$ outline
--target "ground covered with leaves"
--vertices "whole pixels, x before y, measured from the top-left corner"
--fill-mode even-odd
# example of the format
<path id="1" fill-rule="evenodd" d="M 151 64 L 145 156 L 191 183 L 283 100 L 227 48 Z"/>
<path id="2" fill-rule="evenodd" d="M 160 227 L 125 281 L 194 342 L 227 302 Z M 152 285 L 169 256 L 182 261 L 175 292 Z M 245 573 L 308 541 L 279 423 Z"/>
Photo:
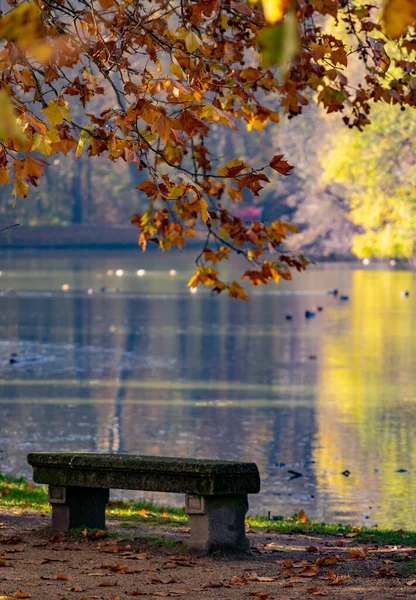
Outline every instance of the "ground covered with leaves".
<path id="1" fill-rule="evenodd" d="M 254 528 L 249 524 L 248 531 L 252 552 L 251 556 L 229 557 L 220 554 L 208 557 L 188 555 L 186 543 L 190 532 L 187 526 L 166 516 L 164 525 L 148 511 L 148 522 L 143 508 L 141 520 L 124 520 L 119 517 L 110 517 L 108 531 L 89 532 L 77 531 L 67 535 L 53 534 L 50 528 L 50 515 L 42 512 L 2 507 L 0 511 L 0 599 L 32 598 L 36 600 L 126 600 L 140 597 L 157 600 L 165 598 L 192 599 L 221 599 L 286 600 L 319 596 L 337 599 L 392 599 L 416 596 L 416 547 L 413 536 L 402 532 L 391 534 L 366 534 L 361 531 L 340 532 L 332 535 L 300 530 L 296 533 L 284 533 L 271 529 Z"/>

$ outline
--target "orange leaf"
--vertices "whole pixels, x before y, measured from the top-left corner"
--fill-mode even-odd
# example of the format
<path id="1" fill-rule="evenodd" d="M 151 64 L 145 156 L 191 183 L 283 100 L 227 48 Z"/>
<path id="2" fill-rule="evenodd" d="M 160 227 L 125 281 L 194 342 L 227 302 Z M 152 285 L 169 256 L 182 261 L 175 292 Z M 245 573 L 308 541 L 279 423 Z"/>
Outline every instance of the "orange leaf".
<path id="1" fill-rule="evenodd" d="M 284 175 L 288 175 L 289 171 L 293 169 L 294 167 L 289 165 L 288 161 L 282 160 L 282 159 L 284 155 L 282 154 L 280 155 L 275 155 L 269 164 L 271 168 Z"/>
<path id="2" fill-rule="evenodd" d="M 173 129 L 178 130 L 182 129 L 180 122 L 176 119 L 169 116 L 163 113 L 153 124 L 151 129 L 153 133 L 158 133 L 164 142 L 168 141 L 170 136 Z"/>

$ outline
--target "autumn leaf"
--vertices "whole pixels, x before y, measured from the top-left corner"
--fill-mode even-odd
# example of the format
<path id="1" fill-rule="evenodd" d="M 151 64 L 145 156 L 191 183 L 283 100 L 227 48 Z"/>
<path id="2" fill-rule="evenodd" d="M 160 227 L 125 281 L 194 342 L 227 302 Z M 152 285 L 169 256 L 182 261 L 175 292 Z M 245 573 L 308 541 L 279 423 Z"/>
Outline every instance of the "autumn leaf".
<path id="1" fill-rule="evenodd" d="M 267 22 L 273 24 L 277 22 L 282 20 L 285 14 L 288 4 L 288 0 L 262 0 L 264 12 Z"/>
<path id="2" fill-rule="evenodd" d="M 396 39 L 405 34 L 408 27 L 412 25 L 416 25 L 416 5 L 414 0 L 387 0 L 384 7 L 382 23 L 385 31 L 389 37 Z"/>
<path id="3" fill-rule="evenodd" d="M 88 139 L 90 134 L 88 133 L 90 132 L 85 129 L 83 129 L 80 134 L 80 135 L 74 158 L 76 159 L 80 157 L 84 149 L 86 142 Z"/>
<path id="4" fill-rule="evenodd" d="M 42 111 L 47 117 L 52 127 L 54 127 L 58 124 L 62 123 L 63 119 L 69 120 L 70 114 L 69 108 L 67 102 L 63 100 L 51 100 L 48 104 L 47 108 L 42 109 Z"/>
<path id="5" fill-rule="evenodd" d="M 234 281 L 230 284 L 228 292 L 229 297 L 236 298 L 238 298 L 245 301 L 248 301 L 248 297 L 244 289 L 238 282 Z"/>
<path id="6" fill-rule="evenodd" d="M 32 597 L 30 593 L 22 590 L 18 590 L 14 593 L 13 597 L 19 599 L 30 598 Z"/>
<path id="7" fill-rule="evenodd" d="M 317 567 L 309 566 L 305 566 L 298 574 L 298 576 L 303 577 L 312 577 L 317 576 L 318 570 L 318 568 Z"/>
<path id="8" fill-rule="evenodd" d="M 19 144 L 24 144 L 26 141 L 26 137 L 23 129 L 17 118 L 16 110 L 6 90 L 0 90 L 0 141 L 3 141 L 9 138 Z"/>
<path id="9" fill-rule="evenodd" d="M 288 175 L 289 171 L 293 169 L 294 167 L 289 165 L 288 161 L 282 160 L 282 159 L 284 155 L 282 154 L 280 155 L 275 155 L 269 164 L 273 169 L 280 173 L 284 175 Z"/>
<path id="10" fill-rule="evenodd" d="M 301 523 L 305 524 L 309 522 L 309 520 L 306 514 L 302 509 L 296 516 L 296 520 Z"/>
<path id="11" fill-rule="evenodd" d="M 207 223 L 210 218 L 210 216 L 207 210 L 208 206 L 208 204 L 205 199 L 201 198 L 199 201 L 199 207 L 201 214 L 202 222 Z"/>
<path id="12" fill-rule="evenodd" d="M 338 585 L 344 582 L 350 578 L 350 576 L 348 575 L 340 575 L 336 574 L 333 570 L 330 570 L 327 575 L 329 581 L 328 582 L 329 585 Z"/>
<path id="13" fill-rule="evenodd" d="M 19 159 L 14 161 L 13 166 L 16 172 L 16 177 L 23 179 L 27 176 L 33 177 L 34 179 L 38 179 L 43 175 L 43 171 L 45 166 L 50 164 L 43 159 L 35 158 L 29 156 L 25 158 Z"/>
<path id="14" fill-rule="evenodd" d="M 30 47 L 30 45 L 44 37 L 44 29 L 42 25 L 40 17 L 41 13 L 39 8 L 33 2 L 28 2 L 18 6 L 0 18 L 0 37 L 7 40 L 18 43 L 24 49 Z"/>
<path id="15" fill-rule="evenodd" d="M 0 185 L 8 182 L 9 180 L 9 170 L 6 168 L 0 168 Z"/>
<path id="16" fill-rule="evenodd" d="M 173 118 L 166 114 L 161 114 L 157 120 L 153 123 L 152 128 L 152 132 L 157 132 L 165 143 L 169 140 L 172 130 L 181 130 L 182 128 L 181 124 L 177 119 Z"/>
<path id="17" fill-rule="evenodd" d="M 316 559 L 315 564 L 319 566 L 328 566 L 332 565 L 337 564 L 340 560 L 338 556 L 329 556 L 325 557 L 321 557 Z"/>
<path id="18" fill-rule="evenodd" d="M 368 549 L 364 548 L 348 548 L 349 554 L 350 554 L 350 558 L 358 558 L 363 560 L 366 559 L 368 553 Z"/>
<path id="19" fill-rule="evenodd" d="M 15 176 L 14 183 L 14 184 L 12 192 L 14 196 L 21 196 L 23 199 L 27 196 L 29 188 L 29 184 L 25 183 L 20 179 L 16 177 Z"/>

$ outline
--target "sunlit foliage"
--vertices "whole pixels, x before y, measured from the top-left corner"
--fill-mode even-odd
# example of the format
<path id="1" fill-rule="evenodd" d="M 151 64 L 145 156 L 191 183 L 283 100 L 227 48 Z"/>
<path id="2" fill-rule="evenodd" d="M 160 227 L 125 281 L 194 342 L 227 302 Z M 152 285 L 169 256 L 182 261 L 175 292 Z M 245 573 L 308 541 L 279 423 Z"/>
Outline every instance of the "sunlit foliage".
<path id="1" fill-rule="evenodd" d="M 416 177 L 416 124 L 415 115 L 410 111 L 403 111 L 398 107 L 391 107 L 384 105 L 376 105 L 373 109 L 373 123 L 360 134 L 348 131 L 336 139 L 335 146 L 327 157 L 323 159 L 325 170 L 325 178 L 343 184 L 345 188 L 344 192 L 351 204 L 351 217 L 356 224 L 362 227 L 363 233 L 356 235 L 353 244 L 353 252 L 360 257 L 382 257 L 409 258 L 413 255 L 416 233 L 416 199 L 415 195 Z"/>

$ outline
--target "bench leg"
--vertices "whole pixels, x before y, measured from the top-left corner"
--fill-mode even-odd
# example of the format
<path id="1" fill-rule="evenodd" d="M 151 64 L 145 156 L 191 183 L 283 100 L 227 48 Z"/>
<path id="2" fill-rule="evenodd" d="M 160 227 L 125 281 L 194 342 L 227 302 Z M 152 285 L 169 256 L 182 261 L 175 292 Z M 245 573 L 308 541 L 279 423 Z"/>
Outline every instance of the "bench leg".
<path id="1" fill-rule="evenodd" d="M 189 547 L 193 550 L 204 553 L 218 551 L 245 553 L 250 552 L 250 546 L 245 531 L 245 518 L 248 508 L 248 502 L 247 495 L 213 496 L 198 496 L 186 495 L 186 511 L 190 518 L 191 535 Z"/>
<path id="2" fill-rule="evenodd" d="M 109 489 L 77 487 L 49 486 L 49 501 L 52 506 L 52 529 L 63 532 L 71 530 L 71 528 L 84 526 L 90 528 L 105 529 L 105 510 L 109 497 Z"/>

